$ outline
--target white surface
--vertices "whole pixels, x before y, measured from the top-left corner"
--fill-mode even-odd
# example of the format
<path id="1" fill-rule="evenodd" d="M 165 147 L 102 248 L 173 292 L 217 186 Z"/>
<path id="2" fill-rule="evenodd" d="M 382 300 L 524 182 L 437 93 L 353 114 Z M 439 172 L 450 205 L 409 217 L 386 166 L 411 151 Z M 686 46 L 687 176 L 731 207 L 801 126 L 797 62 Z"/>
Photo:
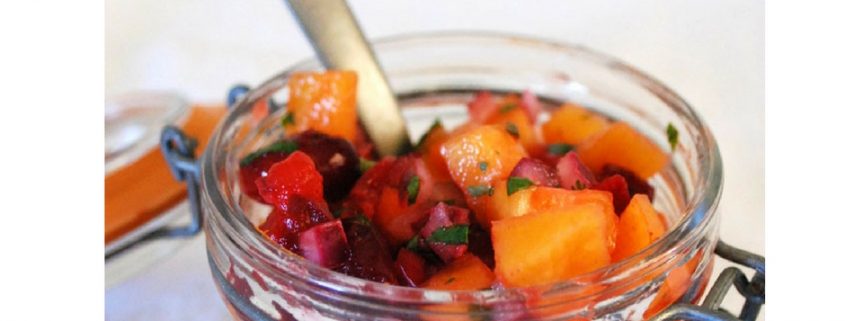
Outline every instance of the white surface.
<path id="1" fill-rule="evenodd" d="M 368 36 L 375 37 L 422 31 L 465 29 L 505 31 L 579 43 L 615 56 L 640 68 L 673 88 L 700 112 L 717 137 L 725 166 L 725 187 L 721 205 L 723 239 L 734 245 L 760 253 L 764 252 L 763 100 L 764 78 L 764 22 L 762 1 L 581 1 L 350 1 Z M 281 0 L 259 1 L 189 0 L 177 1 L 151 0 L 140 1 L 117 0 L 106 2 L 106 95 L 142 89 L 167 89 L 180 91 L 193 101 L 220 102 L 231 85 L 238 82 L 255 85 L 294 62 L 311 54 L 310 48 Z M 205 257 L 204 239 L 195 239 L 176 256 L 124 284 L 106 291 L 106 320 L 228 320 L 228 315 L 211 281 Z M 732 294 L 729 307 L 738 312 L 737 296 Z"/>

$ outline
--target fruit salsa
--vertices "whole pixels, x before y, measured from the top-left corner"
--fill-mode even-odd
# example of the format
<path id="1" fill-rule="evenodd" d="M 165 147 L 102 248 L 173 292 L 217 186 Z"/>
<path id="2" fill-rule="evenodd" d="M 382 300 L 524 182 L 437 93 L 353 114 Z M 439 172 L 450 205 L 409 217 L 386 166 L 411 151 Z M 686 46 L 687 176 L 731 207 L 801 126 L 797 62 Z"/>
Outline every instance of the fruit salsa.
<path id="1" fill-rule="evenodd" d="M 378 157 L 356 116 L 356 73 L 345 71 L 297 72 L 290 77 L 287 110 L 280 120 L 286 134 L 275 142 L 248 154 L 240 160 L 239 185 L 244 195 L 273 209 L 257 228 L 266 238 L 316 264 L 355 277 L 388 284 L 444 290 L 474 290 L 525 287 L 555 283 L 613 264 L 641 251 L 665 234 L 669 227 L 663 215 L 652 206 L 655 190 L 647 180 L 669 164 L 669 154 L 626 123 L 611 120 L 582 106 L 568 102 L 546 115 L 538 98 L 529 91 L 510 94 L 477 93 L 467 106 L 468 122 L 449 130 L 437 120 L 406 155 Z M 664 306 L 674 301 L 686 290 L 670 277 L 656 298 Z M 677 131 L 670 125 L 667 130 L 673 150 L 677 141 Z"/>

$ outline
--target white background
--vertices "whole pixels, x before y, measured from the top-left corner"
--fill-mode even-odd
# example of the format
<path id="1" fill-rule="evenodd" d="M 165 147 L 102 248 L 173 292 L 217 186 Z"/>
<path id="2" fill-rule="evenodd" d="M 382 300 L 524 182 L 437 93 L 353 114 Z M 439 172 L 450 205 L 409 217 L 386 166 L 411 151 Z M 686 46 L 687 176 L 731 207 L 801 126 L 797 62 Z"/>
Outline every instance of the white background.
<path id="1" fill-rule="evenodd" d="M 732 244 L 762 254 L 764 250 L 764 164 L 763 160 L 764 28 L 763 3 L 759 1 L 507 1 L 350 1 L 368 37 L 377 37 L 409 32 L 440 30 L 493 30 L 532 35 L 582 44 L 617 57 L 656 77 L 675 90 L 697 109 L 711 128 L 719 142 L 725 167 L 725 187 L 721 205 L 723 239 Z M 112 0 L 105 3 L 105 96 L 145 89 L 175 90 L 196 102 L 220 102 L 231 85 L 237 82 L 256 84 L 294 62 L 312 54 L 311 49 L 282 2 L 275 0 L 224 1 L 220 0 Z M 212 284 L 205 257 L 202 239 L 196 239 L 172 258 L 121 285 L 105 291 L 106 320 L 227 320 L 228 316 Z"/>

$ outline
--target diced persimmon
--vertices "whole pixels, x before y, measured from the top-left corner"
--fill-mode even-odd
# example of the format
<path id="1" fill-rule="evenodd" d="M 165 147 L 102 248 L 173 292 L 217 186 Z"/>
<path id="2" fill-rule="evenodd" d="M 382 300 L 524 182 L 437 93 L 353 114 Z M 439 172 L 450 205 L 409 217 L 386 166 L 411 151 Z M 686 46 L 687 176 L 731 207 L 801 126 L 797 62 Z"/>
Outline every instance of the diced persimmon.
<path id="1" fill-rule="evenodd" d="M 463 132 L 453 134 L 443 145 L 440 150 L 440 154 L 444 157 L 451 177 L 464 194 L 470 207 L 481 221 L 489 221 L 484 218 L 489 207 L 490 195 L 482 192 L 485 190 L 490 190 L 496 182 L 505 178 L 512 170 L 519 160 L 526 156 L 524 148 L 509 134 L 504 130 L 491 125 L 485 125 L 467 129 Z"/>
<path id="2" fill-rule="evenodd" d="M 440 153 L 440 149 L 443 144 L 450 136 L 439 121 L 432 125 L 432 126 L 419 143 L 416 150 L 427 167 L 434 181 L 438 182 L 447 180 L 451 180 L 447 166 L 444 158 Z"/>
<path id="3" fill-rule="evenodd" d="M 608 232 L 608 225 L 613 224 L 609 219 L 603 206 L 590 201 L 583 204 L 533 213 L 492 222 L 491 236 L 495 255 L 495 273 L 506 287 L 522 287 L 560 282 L 581 274 L 596 270 L 610 263 L 610 248 Z"/>
<path id="4" fill-rule="evenodd" d="M 373 222 L 383 232 L 391 221 L 401 215 L 405 208 L 404 204 L 400 201 L 400 194 L 397 189 L 390 187 L 385 187 L 382 191 L 379 200 L 377 209 L 373 218 Z"/>
<path id="5" fill-rule="evenodd" d="M 576 145 L 601 132 L 609 126 L 610 122 L 603 116 L 571 103 L 566 103 L 552 113 L 549 121 L 543 124 L 542 129 L 543 137 L 547 143 L 562 143 Z"/>
<path id="6" fill-rule="evenodd" d="M 521 216 L 527 214 L 533 210 L 531 203 L 531 198 L 532 194 L 537 187 L 531 187 L 517 191 L 509 196 L 507 193 L 507 184 L 506 180 L 502 180 L 494 185 L 494 193 L 492 197 L 491 204 L 486 216 L 487 222 L 480 222 L 482 225 L 489 226 L 489 222 L 507 218 Z"/>
<path id="7" fill-rule="evenodd" d="M 641 178 L 647 179 L 667 165 L 670 157 L 654 143 L 630 126 L 622 122 L 616 122 L 601 133 L 577 146 L 577 150 L 583 162 L 594 172 L 599 173 L 604 166 L 609 164 L 620 166 L 633 172 Z"/>
<path id="8" fill-rule="evenodd" d="M 544 294 L 539 291 L 532 291 L 533 293 L 528 296 L 525 303 L 532 317 L 531 319 L 544 320 L 550 318 L 558 317 L 582 309 L 589 311 L 588 314 L 592 312 L 595 308 L 595 303 L 601 301 L 596 299 L 596 296 L 604 292 L 608 285 L 598 283 L 598 277 L 595 281 L 589 280 L 577 280 L 583 285 L 578 288 L 573 288 L 569 290 L 559 292 L 552 295 Z M 577 318 L 573 320 L 589 321 L 591 319 L 585 318 Z"/>
<path id="9" fill-rule="evenodd" d="M 426 312 L 419 313 L 419 319 L 427 321 L 476 321 L 477 319 L 470 315 L 471 307 L 469 303 L 445 303 L 441 304 L 434 304 L 423 307 Z"/>
<path id="10" fill-rule="evenodd" d="M 654 209 L 650 201 L 646 195 L 642 194 L 636 194 L 632 199 L 621 215 L 619 221 L 616 248 L 612 256 L 615 263 L 642 250 L 665 234 L 666 228 L 658 213 Z"/>
<path id="11" fill-rule="evenodd" d="M 422 286 L 424 288 L 442 290 L 480 290 L 490 288 L 495 280 L 495 275 L 479 258 L 474 255 L 468 253 L 463 255 L 430 277 Z"/>
<path id="12" fill-rule="evenodd" d="M 544 147 L 536 130 L 527 113 L 524 109 L 515 107 L 519 102 L 514 103 L 509 103 L 495 112 L 485 123 L 500 126 L 512 135 L 517 136 L 518 140 L 530 155 L 540 156 L 544 151 Z"/>
<path id="13" fill-rule="evenodd" d="M 417 233 L 413 226 L 426 216 L 427 212 L 425 204 L 418 203 L 410 206 L 401 200 L 401 193 L 396 189 L 392 187 L 383 187 L 376 212 L 373 218 L 373 222 L 391 245 L 397 246 L 411 239 Z"/>
<path id="14" fill-rule="evenodd" d="M 675 268 L 670 271 L 661 285 L 654 299 L 649 306 L 644 315 L 645 318 L 650 318 L 672 304 L 683 296 L 692 284 L 692 276 L 701 260 L 703 252 L 699 252 L 688 261 L 688 262 L 681 266 Z M 706 282 L 702 287 L 706 287 Z"/>
<path id="15" fill-rule="evenodd" d="M 612 200 L 612 196 L 609 192 L 596 190 L 569 190 L 561 188 L 542 187 L 538 187 L 531 194 L 531 203 L 530 208 L 534 211 L 546 211 L 563 209 L 584 204 L 594 204 L 600 206 L 607 221 L 606 229 L 608 252 L 612 253 L 616 247 L 618 218 L 614 211 Z"/>
<path id="16" fill-rule="evenodd" d="M 328 71 L 324 72 L 299 72 L 292 74 L 288 81 L 289 97 L 287 108 L 289 114 L 283 122 L 287 136 L 313 129 L 329 135 L 341 137 L 351 142 L 355 142 L 357 123 L 356 104 L 357 74 L 351 71 Z"/>

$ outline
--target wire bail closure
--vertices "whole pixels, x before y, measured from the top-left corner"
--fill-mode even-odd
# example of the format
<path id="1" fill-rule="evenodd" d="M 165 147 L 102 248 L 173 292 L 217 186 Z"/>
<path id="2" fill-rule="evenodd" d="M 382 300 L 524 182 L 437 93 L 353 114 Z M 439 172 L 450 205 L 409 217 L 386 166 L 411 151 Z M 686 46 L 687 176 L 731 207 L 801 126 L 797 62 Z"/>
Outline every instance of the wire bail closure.
<path id="1" fill-rule="evenodd" d="M 765 257 L 728 245 L 719 239 L 715 251 L 718 256 L 732 262 L 756 270 L 750 282 L 744 273 L 738 267 L 728 267 L 721 272 L 700 306 L 686 303 L 674 304 L 650 320 L 653 321 L 751 321 L 756 320 L 762 306 L 765 302 Z M 732 285 L 746 300 L 738 317 L 721 308 L 721 304 Z M 684 297 L 688 297 L 691 293 L 687 293 Z M 696 290 L 692 287 L 690 291 Z"/>

